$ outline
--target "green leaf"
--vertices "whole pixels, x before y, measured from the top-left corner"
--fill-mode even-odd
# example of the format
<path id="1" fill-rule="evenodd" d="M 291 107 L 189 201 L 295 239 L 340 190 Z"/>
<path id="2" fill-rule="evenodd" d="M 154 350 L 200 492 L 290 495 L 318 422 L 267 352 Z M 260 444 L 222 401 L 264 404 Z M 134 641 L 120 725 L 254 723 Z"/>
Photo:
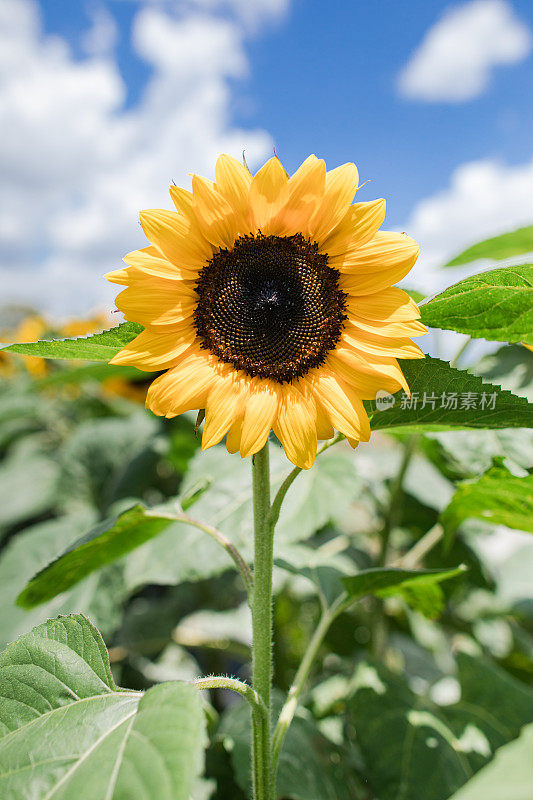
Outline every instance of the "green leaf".
<path id="1" fill-rule="evenodd" d="M 140 504 L 115 517 L 104 520 L 73 544 L 71 548 L 34 576 L 17 598 L 17 604 L 23 608 L 29 609 L 49 600 L 69 589 L 91 573 L 115 561 L 164 531 L 176 521 L 170 516 L 165 517 L 149 511 Z"/>
<path id="2" fill-rule="evenodd" d="M 521 345 L 504 345 L 495 352 L 484 357 L 471 369 L 474 373 L 491 382 L 496 382 L 517 395 L 525 397 L 533 403 L 533 352 Z"/>
<path id="3" fill-rule="evenodd" d="M 84 336 L 64 339 L 44 340 L 35 342 L 0 345 L 0 349 L 19 354 L 56 359 L 99 361 L 108 361 L 129 342 L 137 336 L 143 329 L 139 324 L 131 322 L 125 322 L 115 327 L 100 333 Z"/>
<path id="4" fill-rule="evenodd" d="M 493 761 L 481 770 L 464 786 L 449 799 L 451 800 L 511 800 L 530 800 L 533 783 L 533 760 L 531 756 L 533 752 L 533 723 L 524 728 L 519 738 L 515 741 L 501 748 L 496 755 Z"/>
<path id="5" fill-rule="evenodd" d="M 477 243 L 456 256 L 444 266 L 449 267 L 457 266 L 484 258 L 494 260 L 501 260 L 533 251 L 533 226 L 527 226 Z"/>
<path id="6" fill-rule="evenodd" d="M 286 736 L 280 757 L 277 784 L 277 796 L 294 800 L 351 800 L 362 796 L 354 770 L 342 748 L 334 745 L 321 734 L 309 712 L 301 708 L 297 713 Z M 246 794 L 251 797 L 250 757 L 251 752 L 250 715 L 248 705 L 240 704 L 224 713 L 217 735 L 230 752 L 237 782 Z M 281 710 L 281 699 L 274 696 L 275 715 Z"/>
<path id="7" fill-rule="evenodd" d="M 461 483 L 450 503 L 441 516 L 441 521 L 449 538 L 464 520 L 472 517 L 482 519 L 491 523 L 504 525 L 508 527 L 533 533 L 533 475 L 522 477 L 516 477 L 503 467 L 495 466 L 476 481 L 466 481 Z"/>
<path id="8" fill-rule="evenodd" d="M 518 736 L 522 726 L 533 720 L 533 688 L 522 683 L 494 663 L 460 652 L 457 657 L 458 677 L 461 689 L 461 699 L 457 704 L 447 709 L 448 716 L 462 721 L 463 728 L 469 722 L 474 723 L 486 738 L 492 751 Z"/>
<path id="9" fill-rule="evenodd" d="M 354 677 L 355 691 L 348 703 L 349 718 L 355 727 L 358 745 L 362 752 L 366 767 L 366 772 L 373 794 L 383 800 L 445 800 L 472 776 L 474 770 L 458 744 L 458 738 L 443 717 L 439 708 L 415 695 L 401 678 L 389 674 L 384 668 L 363 662 L 358 667 Z"/>
<path id="10" fill-rule="evenodd" d="M 414 570 L 395 568 L 373 568 L 362 571 L 355 575 L 342 578 L 342 582 L 351 599 L 356 600 L 364 596 L 371 594 L 382 597 L 413 590 L 422 590 L 432 587 L 441 582 L 455 577 L 465 572 L 466 568 L 462 565 L 454 569 Z"/>
<path id="11" fill-rule="evenodd" d="M 11 800 L 25 800 L 28 796 L 58 800 L 99 800 L 149 796 L 164 800 L 188 800 L 193 786 L 202 768 L 205 724 L 199 693 L 190 685 L 174 682 L 158 685 L 145 694 L 117 689 L 112 678 L 106 649 L 99 633 L 83 615 L 72 615 L 47 622 L 21 637 L 0 655 L 0 690 L 4 699 L 0 709 L 0 795 Z"/>
<path id="12" fill-rule="evenodd" d="M 81 582 L 71 591 L 32 611 L 23 610 L 15 605 L 16 597 L 35 573 L 59 555 L 81 535 L 93 521 L 93 516 L 85 512 L 70 515 L 40 523 L 25 530 L 12 537 L 0 555 L 0 649 L 27 630 L 49 618 L 61 613 L 68 613 L 74 608 L 88 614 L 102 627 L 105 634 L 112 632 L 118 626 L 121 616 L 120 600 L 122 596 L 119 571 L 115 568 L 108 569 Z"/>
<path id="13" fill-rule="evenodd" d="M 27 522 L 54 507 L 58 498 L 59 479 L 60 473 L 57 463 L 40 452 L 30 452 L 26 450 L 5 460 L 0 466 L 0 535 L 2 528 L 7 528 L 12 525 Z"/>
<path id="14" fill-rule="evenodd" d="M 420 306 L 422 322 L 431 327 L 452 330 L 479 338 L 507 342 L 527 342 L 533 345 L 533 265 L 519 265 L 484 272 L 467 278 L 448 288 Z"/>
<path id="15" fill-rule="evenodd" d="M 429 430 L 451 430 L 465 428 L 494 428 L 533 427 L 533 406 L 524 398 L 518 397 L 463 370 L 453 368 L 446 362 L 428 356 L 422 360 L 402 360 L 401 366 L 411 390 L 411 399 L 402 391 L 393 396 L 394 403 L 384 410 L 376 410 L 376 402 L 368 403 L 369 412 L 373 414 L 371 425 L 374 430 L 393 428 L 404 429 L 408 427 L 410 432 L 425 432 Z"/>
<path id="16" fill-rule="evenodd" d="M 428 698 L 415 694 L 403 678 L 388 671 L 381 665 L 363 662 L 358 667 L 351 681 L 352 695 L 348 701 L 349 718 L 354 724 L 358 744 L 364 757 L 367 775 L 373 791 L 382 800 L 446 800 L 493 756 L 493 751 L 518 735 L 522 724 L 530 720 L 533 712 L 533 692 L 497 667 L 461 653 L 458 659 L 458 675 L 461 688 L 461 700 L 452 706 L 438 706 Z"/>
<path id="17" fill-rule="evenodd" d="M 103 517 L 114 502 L 123 498 L 140 497 L 153 484 L 155 468 L 154 460 L 159 460 L 158 454 L 154 458 L 155 436 L 159 429 L 158 420 L 138 410 L 126 418 L 91 419 L 78 424 L 60 451 L 60 459 L 63 465 L 62 490 L 65 506 L 83 505 L 98 509 Z"/>

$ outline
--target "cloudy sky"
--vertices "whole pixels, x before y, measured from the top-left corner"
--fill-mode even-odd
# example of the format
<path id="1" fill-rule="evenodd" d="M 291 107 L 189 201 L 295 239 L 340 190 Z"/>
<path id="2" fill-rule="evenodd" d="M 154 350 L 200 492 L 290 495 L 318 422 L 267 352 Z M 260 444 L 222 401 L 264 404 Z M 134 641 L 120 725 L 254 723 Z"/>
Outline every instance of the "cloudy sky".
<path id="1" fill-rule="evenodd" d="M 436 270 L 439 264 L 473 241 L 533 221 L 533 103 L 533 5 L 530 0 L 472 0 L 456 3 L 422 0 L 170 0 L 0 0 L 0 285 L 1 301 L 31 304 L 61 318 L 89 312 L 96 307 L 112 308 L 115 291 L 100 276 L 119 266 L 123 254 L 145 244 L 137 216 L 141 208 L 170 207 L 169 182 L 189 185 L 191 171 L 213 176 L 215 158 L 221 150 L 239 156 L 243 149 L 252 168 L 276 151 L 290 172 L 311 152 L 325 158 L 329 167 L 355 160 L 365 185 L 359 199 L 388 198 L 387 228 L 405 230 L 420 241 L 422 254 L 410 283 L 431 292 L 452 279 Z"/>

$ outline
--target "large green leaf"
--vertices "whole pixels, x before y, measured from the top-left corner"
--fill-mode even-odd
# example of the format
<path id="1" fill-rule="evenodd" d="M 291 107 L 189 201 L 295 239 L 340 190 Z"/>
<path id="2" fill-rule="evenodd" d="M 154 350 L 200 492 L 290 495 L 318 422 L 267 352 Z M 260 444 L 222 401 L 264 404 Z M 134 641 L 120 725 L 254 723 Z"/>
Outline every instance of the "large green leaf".
<path id="1" fill-rule="evenodd" d="M 492 428 L 533 427 L 533 406 L 524 398 L 518 397 L 463 370 L 452 368 L 449 363 L 428 356 L 422 360 L 405 360 L 400 363 L 411 390 L 411 398 L 401 391 L 393 396 L 394 402 L 390 407 L 377 411 L 375 402 L 368 404 L 369 411 L 373 413 L 371 424 L 373 429 L 400 428 L 423 432 L 430 430 L 451 430 L 463 428 Z"/>
<path id="2" fill-rule="evenodd" d="M 174 682 L 156 686 L 145 694 L 118 689 L 112 678 L 106 649 L 99 633 L 84 616 L 74 615 L 49 621 L 21 637 L 0 655 L 0 690 L 4 698 L 0 710 L 0 795 L 11 800 L 25 800 L 30 797 L 51 800 L 103 800 L 124 800 L 135 797 L 156 797 L 161 800 L 188 800 L 195 781 L 202 769 L 205 724 L 199 693 L 190 685 Z"/>
<path id="3" fill-rule="evenodd" d="M 470 247 L 456 256 L 444 266 L 448 267 L 457 266 L 481 259 L 501 260 L 533 251 L 533 226 L 528 226 L 484 240 Z"/>
<path id="4" fill-rule="evenodd" d="M 278 796 L 292 800 L 350 800 L 363 796 L 359 787 L 355 772 L 342 748 L 335 746 L 321 734 L 310 714 L 300 708 L 286 736 L 280 757 L 277 784 Z M 236 780 L 247 796 L 251 798 L 251 776 L 250 769 L 251 741 L 249 708 L 243 703 L 226 711 L 217 732 L 230 752 Z M 275 695 L 273 704 L 277 713 L 281 708 L 281 699 Z"/>
<path id="5" fill-rule="evenodd" d="M 448 288 L 420 306 L 421 318 L 424 323 L 431 327 L 453 330 L 476 337 L 505 342 L 519 342 L 524 341 L 533 344 L 533 265 L 520 265 L 487 271 L 467 278 Z"/>
<path id="6" fill-rule="evenodd" d="M 533 712 L 533 692 L 499 669 L 464 654 L 459 657 L 458 674 L 461 690 L 461 700 L 453 706 L 438 706 L 429 699 L 414 693 L 405 680 L 376 664 L 359 664 L 352 682 L 353 694 L 348 703 L 349 715 L 355 727 L 358 744 L 365 760 L 367 775 L 375 793 L 382 800 L 446 800 L 492 757 L 494 750 L 518 735 L 522 724 L 530 720 Z"/>
<path id="7" fill-rule="evenodd" d="M 60 471 L 56 462 L 37 450 L 25 447 L 0 465 L 0 537 L 3 528 L 29 521 L 54 508 L 58 499 Z"/>
<path id="8" fill-rule="evenodd" d="M 122 348 L 142 331 L 142 326 L 132 322 L 124 322 L 117 326 L 103 332 L 85 336 L 64 339 L 44 340 L 35 342 L 0 345 L 0 348 L 18 354 L 57 359 L 100 361 L 108 361 Z"/>
<path id="9" fill-rule="evenodd" d="M 524 728 L 519 738 L 515 741 L 501 748 L 496 755 L 493 761 L 481 770 L 464 786 L 449 799 L 452 800 L 513 800 L 530 800 L 532 794 L 533 780 L 533 723 Z"/>
<path id="10" fill-rule="evenodd" d="M 473 517 L 483 519 L 491 523 L 504 525 L 510 528 L 533 532 L 533 475 L 522 477 L 516 477 L 503 467 L 495 466 L 482 476 L 479 480 L 462 482 L 441 517 L 442 524 L 448 534 L 452 534 L 464 520 Z"/>
<path id="11" fill-rule="evenodd" d="M 455 724 L 465 729 L 469 725 L 475 725 L 484 735 L 492 752 L 518 735 L 522 727 L 533 719 L 533 688 L 522 683 L 494 663 L 463 653 L 459 653 L 457 659 L 458 677 L 461 689 L 461 697 L 458 703 L 445 709 L 449 719 Z"/>
<path id="12" fill-rule="evenodd" d="M 115 561 L 164 531 L 172 524 L 176 524 L 175 517 L 162 515 L 138 505 L 115 517 L 104 520 L 75 542 L 72 547 L 34 576 L 19 596 L 17 602 L 22 608 L 32 608 L 41 603 L 46 602 L 69 589 L 91 573 Z"/>

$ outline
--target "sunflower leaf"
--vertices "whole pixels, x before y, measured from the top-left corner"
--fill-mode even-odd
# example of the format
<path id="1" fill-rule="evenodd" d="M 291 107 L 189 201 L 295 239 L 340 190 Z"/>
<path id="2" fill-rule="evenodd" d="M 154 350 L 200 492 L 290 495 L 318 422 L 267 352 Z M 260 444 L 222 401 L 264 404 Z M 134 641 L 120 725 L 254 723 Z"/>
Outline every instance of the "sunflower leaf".
<path id="1" fill-rule="evenodd" d="M 493 761 L 488 764 L 456 793 L 449 800 L 498 800 L 505 796 L 507 800 L 523 800 L 529 796 L 533 782 L 533 763 L 531 756 L 533 749 L 533 723 L 524 727 L 519 738 L 501 748 L 497 753 Z"/>
<path id="2" fill-rule="evenodd" d="M 505 342 L 526 342 L 533 345 L 533 265 L 526 264 L 487 271 L 467 278 L 448 288 L 420 306 L 422 322 L 431 327 L 453 330 L 476 337 Z"/>
<path id="3" fill-rule="evenodd" d="M 187 800 L 202 767 L 205 732 L 204 714 L 198 691 L 192 685 L 174 681 L 158 685 L 144 694 L 117 688 L 112 678 L 107 651 L 99 633 L 84 615 L 71 615 L 48 621 L 22 636 L 0 655 L 0 683 L 3 699 L 0 709 L 0 796 L 21 800 L 32 790 L 43 797 L 67 800 L 149 796 L 169 800 Z"/>
<path id="4" fill-rule="evenodd" d="M 370 594 L 385 597 L 404 592 L 408 592 L 412 589 L 422 589 L 433 586 L 441 582 L 458 576 L 466 571 L 466 567 L 462 565 L 456 568 L 448 569 L 416 570 L 395 568 L 373 568 L 361 571 L 355 575 L 341 578 L 343 584 L 351 599 L 356 600 Z"/>
<path id="5" fill-rule="evenodd" d="M 455 430 L 463 428 L 500 428 L 533 427 L 533 405 L 525 399 L 484 381 L 466 371 L 454 368 L 447 362 L 427 356 L 424 360 L 402 360 L 400 364 L 411 390 L 411 396 L 401 392 L 367 403 L 368 412 L 373 414 L 371 424 L 373 429 L 408 428 L 411 432 L 434 430 Z"/>
<path id="6" fill-rule="evenodd" d="M 477 480 L 462 482 L 441 517 L 448 541 L 452 538 L 459 525 L 468 518 L 479 518 L 492 523 L 504 525 L 511 528 L 533 533 L 533 475 L 517 477 L 501 466 L 495 466 Z"/>
<path id="7" fill-rule="evenodd" d="M 103 332 L 85 336 L 64 339 L 42 340 L 36 342 L 9 344 L 0 344 L 0 349 L 23 355 L 35 356 L 43 358 L 96 361 L 108 361 L 120 350 L 143 330 L 142 326 L 133 322 L 124 322 L 117 326 Z"/>
<path id="8" fill-rule="evenodd" d="M 91 573 L 115 561 L 164 531 L 172 524 L 177 522 L 170 516 L 161 516 L 147 510 L 140 504 L 115 517 L 104 520 L 78 540 L 66 551 L 36 574 L 29 582 L 17 598 L 17 605 L 23 608 L 29 609 L 49 600 L 69 589 Z"/>
<path id="9" fill-rule="evenodd" d="M 462 265 L 480 259 L 501 260 L 533 251 L 533 226 L 528 226 L 501 235 L 484 240 L 470 247 L 456 256 L 443 266 L 450 267 Z"/>

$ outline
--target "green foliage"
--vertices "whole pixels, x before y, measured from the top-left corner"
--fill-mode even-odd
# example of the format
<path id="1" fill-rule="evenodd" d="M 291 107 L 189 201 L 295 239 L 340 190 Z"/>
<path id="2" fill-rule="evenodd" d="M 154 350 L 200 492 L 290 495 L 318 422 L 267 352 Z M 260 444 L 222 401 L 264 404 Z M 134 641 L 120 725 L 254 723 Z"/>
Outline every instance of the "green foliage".
<path id="1" fill-rule="evenodd" d="M 464 572 L 465 568 L 461 566 L 450 570 L 414 570 L 395 568 L 374 568 L 362 571 L 356 575 L 342 578 L 342 582 L 353 601 L 369 594 L 374 594 L 382 597 L 415 589 L 423 591 L 441 582 L 457 576 Z"/>
<path id="2" fill-rule="evenodd" d="M 125 322 L 115 327 L 101 333 L 65 339 L 43 340 L 35 342 L 0 345 L 0 349 L 23 355 L 35 356 L 43 358 L 94 361 L 108 361 L 122 348 L 142 331 L 142 326 L 132 322 Z"/>
<path id="3" fill-rule="evenodd" d="M 0 796 L 7 799 L 122 800 L 139 797 L 192 800 L 243 800 L 250 795 L 250 708 L 227 691 L 214 691 L 204 706 L 192 681 L 203 673 L 250 677 L 251 618 L 242 582 L 227 551 L 204 531 L 181 520 L 182 512 L 217 529 L 253 565 L 251 460 L 228 454 L 223 445 L 199 453 L 193 415 L 160 421 L 123 397 L 112 396 L 107 378 L 145 382 L 153 376 L 104 364 L 142 329 L 128 322 L 94 336 L 5 346 L 8 353 L 93 362 L 84 365 L 51 363 L 38 380 L 19 370 L 0 387 L 0 642 L 14 641 L 0 657 Z M 304 658 L 307 673 L 299 687 L 296 713 L 281 750 L 278 795 L 293 800 L 472 800 L 527 792 L 529 732 L 517 736 L 533 718 L 533 612 L 530 587 L 533 541 L 506 538 L 495 524 L 531 531 L 533 448 L 533 353 L 517 343 L 497 350 L 468 371 L 431 357 L 401 362 L 413 399 L 399 394 L 385 411 L 368 402 L 374 436 L 354 452 L 343 442 L 321 454 L 312 470 L 299 473 L 287 492 L 274 537 L 275 718 Z M 421 306 L 426 324 L 489 338 L 531 342 L 531 267 L 512 267 L 468 278 Z M 292 471 L 280 447 L 270 443 L 273 495 Z M 483 256 L 494 258 L 513 243 L 501 236 Z M 332 623 L 319 640 L 312 639 L 318 620 Z M 493 542 L 506 544 L 503 558 L 493 556 Z M 481 246 L 459 258 L 483 257 Z M 450 540 L 446 550 L 440 519 Z"/>
<path id="4" fill-rule="evenodd" d="M 466 371 L 453 368 L 448 363 L 435 358 L 427 357 L 423 360 L 405 361 L 400 362 L 411 391 L 410 399 L 400 392 L 395 395 L 395 404 L 384 410 L 377 411 L 375 403 L 367 404 L 373 415 L 371 423 L 374 430 L 393 428 L 407 429 L 411 432 L 421 432 L 435 430 L 449 430 L 465 428 L 496 428 L 529 427 L 533 426 L 533 404 L 529 404 L 525 399 L 484 381 Z"/>
<path id="5" fill-rule="evenodd" d="M 69 550 L 34 576 L 16 601 L 23 608 L 30 609 L 55 597 L 73 586 L 95 571 L 115 561 L 150 539 L 158 535 L 172 523 L 172 517 L 164 517 L 148 511 L 142 506 L 138 505 L 116 517 L 104 520 L 73 544 Z"/>
<path id="6" fill-rule="evenodd" d="M 527 226 L 517 230 L 499 235 L 477 243 L 456 256 L 444 266 L 448 267 L 457 266 L 481 259 L 501 260 L 533 251 L 533 226 Z"/>
<path id="7" fill-rule="evenodd" d="M 517 477 L 501 466 L 494 466 L 478 480 L 461 482 L 452 500 L 441 516 L 442 523 L 449 535 L 453 534 L 465 519 L 475 517 L 516 529 L 533 532 L 533 475 Z"/>
<path id="8" fill-rule="evenodd" d="M 21 637 L 0 655 L 0 690 L 4 699 L 0 709 L 0 789 L 3 797 L 19 800 L 27 797 L 28 786 L 39 787 L 40 796 L 73 800 L 81 796 L 90 800 L 115 799 L 146 794 L 166 800 L 189 800 L 191 790 L 202 768 L 205 724 L 199 694 L 192 686 L 174 682 L 165 683 L 150 690 L 145 695 L 116 688 L 111 674 L 106 648 L 97 630 L 80 614 L 49 621 Z"/>
<path id="9" fill-rule="evenodd" d="M 462 654 L 458 662 L 461 700 L 452 706 L 437 706 L 430 698 L 416 695 L 403 679 L 372 663 L 363 663 L 358 666 L 351 685 L 352 695 L 348 702 L 348 713 L 354 724 L 358 744 L 364 755 L 369 780 L 375 793 L 384 800 L 446 800 L 482 766 L 487 762 L 496 748 L 518 735 L 522 724 L 530 720 L 533 713 L 533 692 L 502 673 Z"/>
<path id="10" fill-rule="evenodd" d="M 421 319 L 427 326 L 452 330 L 489 340 L 533 343 L 533 265 L 519 265 L 517 266 L 495 269 L 469 277 L 448 288 L 421 306 Z"/>
<path id="11" fill-rule="evenodd" d="M 322 734 L 309 713 L 303 711 L 295 719 L 288 733 L 280 759 L 277 787 L 279 796 L 293 800 L 346 800 L 351 800 L 360 796 L 359 782 L 349 763 L 348 754 L 337 747 Z M 217 734 L 230 752 L 237 782 L 247 796 L 251 798 L 251 782 L 250 763 L 251 745 L 248 707 L 241 704 L 224 712 Z M 281 698 L 277 697 L 275 708 L 278 713 L 281 707 Z"/>
<path id="12" fill-rule="evenodd" d="M 493 761 L 483 769 L 465 786 L 453 795 L 450 800 L 501 800 L 502 796 L 509 800 L 526 800 L 530 797 L 533 784 L 533 763 L 531 756 L 533 749 L 533 724 L 525 726 L 519 739 L 503 747 L 496 755 Z"/>

